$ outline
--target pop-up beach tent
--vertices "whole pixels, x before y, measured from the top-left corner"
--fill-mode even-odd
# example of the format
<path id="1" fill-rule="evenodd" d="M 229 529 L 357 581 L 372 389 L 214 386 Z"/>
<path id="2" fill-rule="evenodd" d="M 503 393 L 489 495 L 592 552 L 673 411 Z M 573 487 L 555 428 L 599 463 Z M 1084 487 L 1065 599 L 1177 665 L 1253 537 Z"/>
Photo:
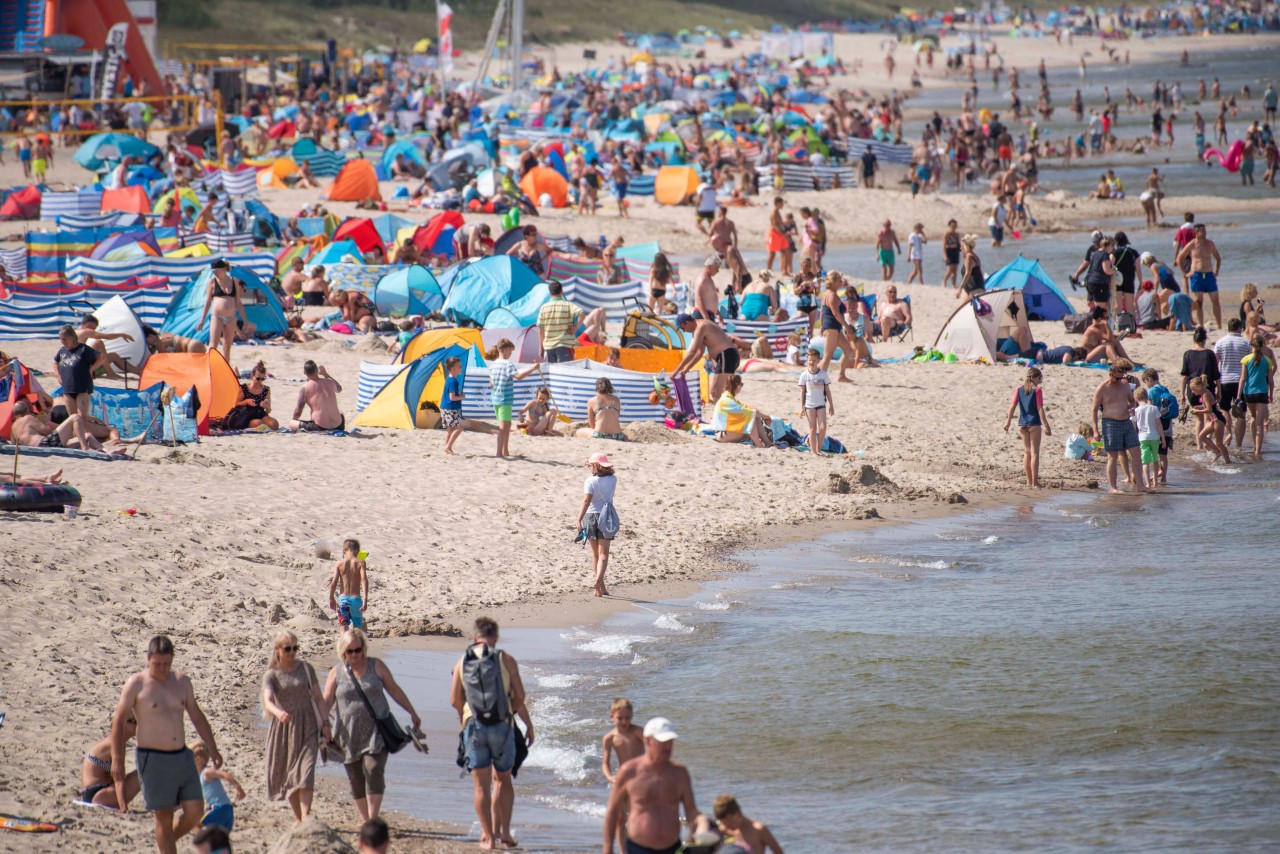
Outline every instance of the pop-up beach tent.
<path id="1" fill-rule="evenodd" d="M 1020 255 L 989 276 L 986 281 L 986 287 L 990 290 L 1008 289 L 1021 291 L 1026 308 L 1032 320 L 1058 320 L 1076 312 L 1069 300 L 1038 262 Z"/>
<path id="2" fill-rule="evenodd" d="M 486 257 L 449 268 L 441 275 L 440 284 L 447 294 L 443 312 L 451 322 L 462 325 L 482 325 L 492 310 L 499 307 L 520 308 L 521 326 L 529 325 L 524 319 L 532 302 L 536 302 L 538 307 L 549 298 L 546 287 L 535 273 L 520 261 L 510 256 L 503 255 Z"/>
<path id="3" fill-rule="evenodd" d="M 961 361 L 987 360 L 993 364 L 997 361 L 998 341 L 1012 337 L 1015 330 L 1022 329 L 1030 334 L 1022 291 L 999 290 L 986 292 L 963 303 L 943 326 L 932 348 L 945 354 L 952 353 Z M 1010 306 L 1016 307 L 1016 311 L 1011 313 Z"/>
<path id="4" fill-rule="evenodd" d="M 659 170 L 655 180 L 654 191 L 655 200 L 661 205 L 678 205 L 684 203 L 697 189 L 699 183 L 697 173 L 691 166 L 663 166 Z"/>
<path id="5" fill-rule="evenodd" d="M 129 334 L 133 340 L 128 342 L 122 338 L 109 339 L 103 342 L 108 353 L 118 354 L 133 368 L 140 368 L 146 363 L 149 353 L 145 340 L 142 322 L 122 296 L 117 295 L 112 297 L 92 312 L 98 323 L 98 330 L 102 332 Z"/>
<path id="6" fill-rule="evenodd" d="M 207 320 L 202 327 L 198 328 L 207 295 L 209 278 L 214 274 L 210 266 L 184 286 L 175 295 L 162 325 L 162 331 L 198 340 L 208 344 L 211 324 Z M 243 282 L 242 300 L 248 320 L 256 326 L 259 338 L 283 334 L 288 327 L 282 306 L 273 291 L 253 271 L 243 267 L 231 266 L 230 277 Z"/>
<path id="7" fill-rule="evenodd" d="M 353 426 L 410 429 L 435 426 L 436 419 L 427 417 L 421 406 L 424 399 L 438 403 L 444 385 L 443 364 L 450 356 L 461 359 L 464 378 L 471 349 L 456 345 L 439 348 L 404 365 L 377 391 L 355 418 Z M 359 383 L 358 398 L 362 398 L 388 371 L 389 365 L 362 363 Z"/>
<path id="8" fill-rule="evenodd" d="M 373 289 L 372 298 L 378 314 L 385 317 L 403 317 L 407 315 L 426 315 L 440 310 L 444 306 L 445 294 L 433 273 L 426 266 L 412 265 L 395 269 L 380 279 Z"/>
<path id="9" fill-rule="evenodd" d="M 549 197 L 551 201 L 551 207 L 562 208 L 568 204 L 568 184 L 565 178 L 553 168 L 540 166 L 530 170 L 520 181 L 520 189 L 536 204 L 541 205 L 543 196 Z"/>
<path id="10" fill-rule="evenodd" d="M 208 435 L 210 418 L 224 418 L 239 398 L 239 383 L 233 370 L 218 350 L 211 350 L 205 353 L 156 353 L 149 358 L 139 381 L 139 389 L 147 389 L 162 382 L 171 386 L 177 394 L 183 395 L 193 387 L 197 390 L 200 404 L 197 417 L 199 435 Z"/>
<path id="11" fill-rule="evenodd" d="M 368 199 L 381 200 L 376 171 L 372 163 L 362 159 L 347 161 L 326 191 L 324 196 L 331 201 L 344 201 L 359 202 Z"/>

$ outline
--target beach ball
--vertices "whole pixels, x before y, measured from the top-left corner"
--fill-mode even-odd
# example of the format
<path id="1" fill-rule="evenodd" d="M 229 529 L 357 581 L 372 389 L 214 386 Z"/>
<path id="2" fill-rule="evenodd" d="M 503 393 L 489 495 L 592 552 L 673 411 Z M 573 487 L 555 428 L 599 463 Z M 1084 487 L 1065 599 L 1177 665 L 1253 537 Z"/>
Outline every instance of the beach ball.
<path id="1" fill-rule="evenodd" d="M 511 213 L 507 212 L 502 215 L 500 220 L 503 230 L 509 230 L 514 227 L 511 217 Z"/>

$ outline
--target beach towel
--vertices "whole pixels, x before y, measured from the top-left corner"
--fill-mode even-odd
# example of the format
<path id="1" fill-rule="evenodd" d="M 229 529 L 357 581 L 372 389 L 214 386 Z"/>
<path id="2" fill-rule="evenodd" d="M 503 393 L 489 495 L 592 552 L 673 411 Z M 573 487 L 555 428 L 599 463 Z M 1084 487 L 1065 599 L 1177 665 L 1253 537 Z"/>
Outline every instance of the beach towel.
<path id="1" fill-rule="evenodd" d="M 113 454 L 97 451 L 84 450 L 76 448 L 54 448 L 42 446 L 21 446 L 20 451 L 20 457 L 57 457 L 105 461 L 126 460 L 133 459 L 128 456 Z M 0 454 L 12 455 L 16 452 L 12 445 L 0 445 Z"/>
<path id="2" fill-rule="evenodd" d="M 750 433 L 753 427 L 756 413 L 754 409 L 743 404 L 726 392 L 721 397 L 715 404 L 712 427 L 717 432 L 740 433 Z"/>

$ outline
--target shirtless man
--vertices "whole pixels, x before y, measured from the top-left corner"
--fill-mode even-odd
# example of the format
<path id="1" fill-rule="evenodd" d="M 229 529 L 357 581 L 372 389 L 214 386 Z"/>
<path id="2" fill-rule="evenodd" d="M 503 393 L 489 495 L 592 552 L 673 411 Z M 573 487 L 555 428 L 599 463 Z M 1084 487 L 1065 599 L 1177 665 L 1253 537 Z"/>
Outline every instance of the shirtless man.
<path id="1" fill-rule="evenodd" d="M 158 854 L 177 854 L 177 840 L 198 826 L 203 812 L 202 788 L 192 752 L 185 747 L 184 714 L 190 717 L 193 727 L 208 749 L 211 767 L 221 768 L 222 761 L 212 729 L 196 701 L 191 681 L 183 674 L 172 671 L 174 648 L 168 636 L 160 635 L 152 638 L 148 646 L 146 669 L 128 677 L 112 720 L 112 775 L 119 804 L 127 805 L 125 745 L 130 717 L 136 721 L 136 764 L 146 806 L 155 813 L 155 841 Z M 175 812 L 181 807 L 181 815 L 175 822 Z"/>
<path id="2" fill-rule="evenodd" d="M 707 257 L 702 271 L 694 287 L 694 295 L 693 316 L 703 319 L 713 320 L 717 323 L 722 323 L 723 319 L 719 312 L 718 290 L 713 277 L 721 269 L 721 261 L 718 256 L 712 255 Z"/>
<path id="3" fill-rule="evenodd" d="M 1118 470 L 1123 455 L 1129 454 L 1129 470 L 1137 475 L 1131 476 L 1136 494 L 1145 492 L 1141 474 L 1141 457 L 1137 429 L 1130 417 L 1137 406 L 1126 376 L 1133 366 L 1127 359 L 1119 359 L 1109 367 L 1109 377 L 1096 389 L 1092 403 L 1092 418 L 1095 434 L 1102 436 L 1107 458 L 1107 475 L 1111 494 L 1122 493 L 1117 484 Z"/>
<path id="4" fill-rule="evenodd" d="M 682 332 L 692 333 L 693 337 L 684 357 L 672 372 L 672 376 L 680 376 L 695 366 L 705 353 L 715 364 L 715 371 L 711 375 L 710 397 L 713 402 L 719 400 L 727 385 L 728 380 L 738 369 L 740 362 L 739 347 L 750 349 L 751 343 L 727 333 L 719 326 L 708 320 L 696 319 L 688 314 L 679 314 L 674 323 Z"/>
<path id="5" fill-rule="evenodd" d="M 12 440 L 18 445 L 30 447 L 65 448 L 79 448 L 91 450 L 101 450 L 101 445 L 86 430 L 84 434 L 87 445 L 82 445 L 78 435 L 81 422 L 79 414 L 72 414 L 60 424 L 56 426 L 43 415 L 34 415 L 28 402 L 23 399 L 14 404 L 13 412 L 14 418 L 11 429 Z"/>
<path id="6" fill-rule="evenodd" d="M 1205 326 L 1203 299 L 1205 293 L 1209 295 L 1215 319 L 1215 329 L 1222 329 L 1222 319 L 1217 280 L 1222 260 L 1215 243 L 1207 238 L 1205 224 L 1194 224 L 1194 237 L 1178 253 L 1175 259 L 1175 264 L 1181 264 L 1186 260 L 1190 260 L 1189 289 L 1194 301 L 1193 308 L 1195 325 Z"/>
<path id="7" fill-rule="evenodd" d="M 626 838 L 624 854 L 674 854 L 681 848 L 680 809 L 683 805 L 686 823 L 695 824 L 698 834 L 710 831 L 709 821 L 697 809 L 690 776 L 685 766 L 670 760 L 677 734 L 668 718 L 653 718 L 644 727 L 645 754 L 624 764 L 615 778 L 604 823 L 603 854 L 613 854 L 620 822 L 626 814 Z"/>
<path id="8" fill-rule="evenodd" d="M 345 428 L 345 418 L 338 405 L 337 396 L 342 390 L 341 384 L 329 376 L 323 366 L 317 366 L 313 360 L 307 360 L 303 367 L 306 380 L 300 391 L 290 427 L 293 431 L 308 432 L 325 432 L 333 430 L 341 430 Z M 312 420 L 300 420 L 305 407 L 310 407 Z"/>
<path id="9" fill-rule="evenodd" d="M 290 270 L 281 278 L 281 286 L 284 296 L 282 303 L 285 310 L 293 310 L 298 296 L 307 277 L 304 271 L 304 262 L 301 256 L 296 256 L 292 259 Z"/>
<path id="10" fill-rule="evenodd" d="M 888 286 L 885 292 L 885 303 L 880 307 L 878 320 L 882 340 L 886 341 L 890 340 L 890 333 L 896 326 L 912 324 L 910 305 L 903 300 L 899 300 L 896 287 Z"/>
<path id="11" fill-rule="evenodd" d="M 493 254 L 493 242 L 490 238 L 491 227 L 484 222 L 471 228 L 468 238 L 468 257 L 476 258 L 489 256 Z"/>
<path id="12" fill-rule="evenodd" d="M 885 282 L 891 279 L 894 271 L 896 257 L 901 251 L 900 244 L 890 220 L 885 220 L 883 226 L 876 239 L 876 247 L 878 259 L 882 270 L 882 278 Z"/>
<path id="13" fill-rule="evenodd" d="M 1110 329 L 1107 309 L 1102 306 L 1097 306 L 1092 311 L 1092 320 L 1083 333 L 1079 347 L 1088 351 L 1084 361 L 1092 362 L 1107 361 L 1111 362 L 1129 358 L 1121 343 L 1121 339 Z"/>
<path id="14" fill-rule="evenodd" d="M 769 229 L 766 241 L 767 256 L 766 269 L 772 271 L 775 258 L 780 256 L 781 260 L 780 272 L 784 275 L 791 275 L 790 265 L 789 240 L 786 235 L 786 227 L 783 215 L 784 198 L 780 196 L 774 198 L 772 210 L 770 214 Z"/>
<path id="15" fill-rule="evenodd" d="M 120 339 L 130 343 L 135 339 L 127 333 L 111 333 L 98 331 L 99 321 L 94 315 L 90 314 L 82 318 L 80 326 L 76 330 L 76 335 L 80 343 L 85 344 L 100 354 L 94 365 L 95 370 L 102 368 L 108 379 L 122 379 L 112 368 L 118 367 L 126 373 L 131 369 L 126 360 L 117 354 L 108 352 L 104 341 Z"/>

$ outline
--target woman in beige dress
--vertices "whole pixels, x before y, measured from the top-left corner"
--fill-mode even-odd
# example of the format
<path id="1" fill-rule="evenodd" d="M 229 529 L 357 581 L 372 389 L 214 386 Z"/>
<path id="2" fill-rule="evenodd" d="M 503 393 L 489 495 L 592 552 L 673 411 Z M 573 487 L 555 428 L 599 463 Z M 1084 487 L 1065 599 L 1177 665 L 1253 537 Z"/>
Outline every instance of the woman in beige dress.
<path id="1" fill-rule="evenodd" d="M 316 761 L 321 733 L 327 741 L 332 738 L 327 709 L 314 669 L 308 664 L 298 660 L 299 643 L 296 635 L 286 630 L 276 634 L 269 666 L 263 678 L 262 706 L 270 721 L 266 755 L 268 796 L 270 800 L 287 800 L 296 820 L 301 823 L 310 813 L 313 795 Z"/>

